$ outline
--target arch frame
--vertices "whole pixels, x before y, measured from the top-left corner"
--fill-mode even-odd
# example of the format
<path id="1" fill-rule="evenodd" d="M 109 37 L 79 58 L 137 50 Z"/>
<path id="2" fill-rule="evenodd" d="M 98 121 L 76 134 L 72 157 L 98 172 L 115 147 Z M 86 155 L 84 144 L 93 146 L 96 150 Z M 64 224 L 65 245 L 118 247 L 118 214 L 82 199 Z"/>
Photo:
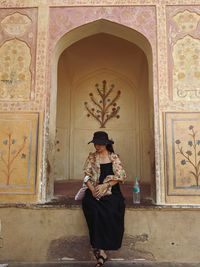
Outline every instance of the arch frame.
<path id="1" fill-rule="evenodd" d="M 144 53 L 147 58 L 148 68 L 149 92 L 149 96 L 152 110 L 150 110 L 152 121 L 150 121 L 151 125 L 152 133 L 153 138 L 155 134 L 159 134 L 159 127 L 158 112 L 158 97 L 157 82 L 156 49 L 144 35 L 138 31 L 125 25 L 103 19 L 94 21 L 90 22 L 65 32 L 55 45 L 53 50 L 50 53 L 49 58 L 51 58 L 49 81 L 49 85 L 48 100 L 45 107 L 45 128 L 44 130 L 45 142 L 43 154 L 43 177 L 41 193 L 41 201 L 45 202 L 51 200 L 53 196 L 53 184 L 54 182 L 51 170 L 54 166 L 55 143 L 56 131 L 56 113 L 57 91 L 57 72 L 58 62 L 62 52 L 73 44 L 87 37 L 100 33 L 106 33 L 124 39 L 138 46 Z M 160 162 L 160 157 L 158 156 L 160 152 L 159 138 L 154 138 L 154 143 L 153 145 L 155 153 L 155 160 L 154 164 L 156 171 L 155 170 L 156 196 L 156 203 L 161 205 L 161 195 Z"/>

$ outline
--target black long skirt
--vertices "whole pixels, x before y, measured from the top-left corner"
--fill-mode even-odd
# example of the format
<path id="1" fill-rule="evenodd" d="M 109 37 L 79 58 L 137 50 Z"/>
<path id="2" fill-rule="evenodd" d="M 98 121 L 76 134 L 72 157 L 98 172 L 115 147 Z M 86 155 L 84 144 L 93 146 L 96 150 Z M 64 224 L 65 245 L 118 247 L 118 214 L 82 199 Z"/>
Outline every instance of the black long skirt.
<path id="1" fill-rule="evenodd" d="M 124 219 L 125 207 L 124 198 L 120 190 L 119 184 L 112 187 L 112 195 L 102 197 L 99 201 L 93 197 L 91 192 L 88 188 L 82 201 L 82 205 L 83 211 L 85 216 L 89 231 L 90 242 L 92 247 L 105 250 L 118 250 L 121 246 L 124 230 Z"/>

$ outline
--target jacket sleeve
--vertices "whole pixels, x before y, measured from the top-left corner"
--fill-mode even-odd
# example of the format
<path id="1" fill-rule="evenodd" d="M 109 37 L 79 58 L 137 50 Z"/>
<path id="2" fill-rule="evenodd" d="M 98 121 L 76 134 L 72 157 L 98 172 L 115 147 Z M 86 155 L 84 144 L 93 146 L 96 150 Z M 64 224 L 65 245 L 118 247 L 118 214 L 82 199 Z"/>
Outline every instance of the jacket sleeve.
<path id="1" fill-rule="evenodd" d="M 84 176 L 85 176 L 84 180 L 85 184 L 87 181 L 85 180 L 88 180 L 92 177 L 93 173 L 92 167 L 91 160 L 92 155 L 90 153 L 88 157 L 86 160 L 83 168 Z"/>
<path id="2" fill-rule="evenodd" d="M 127 176 L 120 159 L 118 155 L 116 154 L 114 154 L 113 157 L 113 169 L 114 175 L 111 175 L 107 176 L 105 180 L 103 181 L 107 182 L 112 180 L 114 181 L 118 181 L 124 183 L 125 179 L 126 181 Z"/>

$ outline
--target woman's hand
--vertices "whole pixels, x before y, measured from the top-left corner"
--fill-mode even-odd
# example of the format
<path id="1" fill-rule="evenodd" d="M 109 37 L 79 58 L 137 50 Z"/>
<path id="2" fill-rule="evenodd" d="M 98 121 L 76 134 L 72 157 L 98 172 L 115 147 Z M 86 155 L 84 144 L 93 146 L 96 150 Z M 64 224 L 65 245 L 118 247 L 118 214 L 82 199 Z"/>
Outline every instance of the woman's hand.
<path id="1" fill-rule="evenodd" d="M 97 198 L 98 197 L 96 192 L 96 188 L 94 187 L 91 189 L 90 189 L 94 198 Z"/>
<path id="2" fill-rule="evenodd" d="M 93 197 L 96 198 L 96 193 L 94 185 L 92 184 L 90 180 L 89 179 L 86 183 L 87 186 L 92 193 Z"/>
<path id="3" fill-rule="evenodd" d="M 96 186 L 95 189 L 95 193 L 96 197 L 100 198 L 105 192 L 105 190 L 106 192 L 109 186 L 109 184 L 107 183 L 103 184 L 101 184 Z"/>

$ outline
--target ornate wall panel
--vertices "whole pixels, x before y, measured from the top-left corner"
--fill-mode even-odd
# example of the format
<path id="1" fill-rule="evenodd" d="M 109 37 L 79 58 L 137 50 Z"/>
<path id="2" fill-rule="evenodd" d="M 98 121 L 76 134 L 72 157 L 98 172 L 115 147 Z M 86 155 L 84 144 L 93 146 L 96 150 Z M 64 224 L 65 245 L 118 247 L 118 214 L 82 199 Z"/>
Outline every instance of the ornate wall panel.
<path id="1" fill-rule="evenodd" d="M 196 99 L 200 98 L 200 63 L 199 59 L 200 51 L 200 40 L 194 38 L 188 35 L 177 41 L 173 48 L 173 56 L 174 62 L 173 79 L 174 93 L 176 92 L 176 96 L 174 95 L 174 98 L 178 97 L 179 98 L 183 98 Z"/>
<path id="2" fill-rule="evenodd" d="M 166 188 L 166 196 L 167 202 L 183 203 L 199 203 L 200 199 L 200 113 L 177 113 L 169 112 L 165 114 L 165 140 L 166 162 L 166 175 L 167 179 Z"/>
<path id="3" fill-rule="evenodd" d="M 31 80 L 31 75 L 30 68 L 31 58 L 30 49 L 25 42 L 23 42 L 15 38 L 11 40 L 5 42 L 0 48 L 0 56 L 1 60 L 0 65 L 0 78 L 1 76 L 0 85 L 0 98 L 4 100 L 29 100 L 30 96 Z"/>
<path id="4" fill-rule="evenodd" d="M 167 7 L 168 33 L 168 51 L 169 55 L 168 59 L 169 79 L 169 85 L 170 95 L 173 100 L 177 100 L 181 101 L 184 100 L 191 101 L 195 100 L 200 100 L 200 65 L 199 61 L 200 47 L 200 6 L 184 6 L 180 7 L 170 6 Z"/>
<path id="5" fill-rule="evenodd" d="M 154 87 L 153 92 L 156 95 L 154 103 L 158 104 L 157 95 L 157 55 L 156 44 L 157 40 L 156 23 L 156 6 L 134 5 L 132 6 L 91 6 L 85 7 L 81 6 L 77 7 L 50 7 L 49 24 L 49 58 L 52 59 L 53 52 L 55 47 L 62 37 L 69 32 L 76 28 L 102 19 L 122 25 L 132 29 L 140 33 L 147 38 L 152 47 L 153 61 L 149 62 L 149 64 L 153 64 L 151 76 L 151 80 L 153 80 Z M 49 74 L 51 74 L 51 69 L 54 64 L 49 61 Z M 65 45 L 63 39 L 61 41 L 63 49 Z M 48 114 L 50 113 L 49 108 L 49 104 L 47 104 L 47 108 Z M 76 136 L 75 145 L 77 142 L 79 135 Z M 55 89 L 54 86 L 52 91 L 56 92 L 56 87 Z M 49 83 L 52 79 L 52 77 L 49 77 Z M 148 55 L 150 59 L 151 50 Z M 54 109 L 52 108 L 51 112 L 54 113 Z M 87 28 L 83 29 L 87 33 Z M 52 128 L 49 132 L 54 132 Z M 80 178 L 80 175 L 75 176 Z M 145 43 L 144 47 L 148 45 Z M 112 121 L 118 121 L 117 119 Z M 51 151 L 49 148 L 50 153 L 51 155 Z M 54 85 L 54 81 L 52 84 Z M 66 46 L 67 49 L 67 43 Z"/>
<path id="6" fill-rule="evenodd" d="M 151 6 L 135 6 L 105 7 L 100 7 L 60 7 L 50 9 L 50 21 L 49 25 L 50 43 L 50 48 L 53 48 L 56 43 L 60 37 L 72 29 L 88 23 L 94 21 L 101 19 L 106 19 L 132 28 L 140 32 L 146 36 L 149 41 L 153 43 L 156 41 L 156 31 L 155 26 L 156 20 L 155 7 Z"/>
<path id="7" fill-rule="evenodd" d="M 37 24 L 37 8 L 22 8 L 20 9 L 0 9 L 0 52 L 1 56 L 0 73 L 0 110 L 11 110 L 16 109 L 20 110 L 30 108 L 30 103 L 20 105 L 17 101 L 24 102 L 28 102 L 35 99 L 35 81 L 36 59 Z"/>
<path id="8" fill-rule="evenodd" d="M 13 36 L 22 36 L 28 31 L 30 26 L 31 26 L 32 21 L 31 20 L 28 16 L 24 15 L 20 14 L 22 13 L 14 12 L 16 13 L 6 16 L 1 22 L 1 26 L 3 30 L 5 33 L 6 34 Z"/>
<path id="9" fill-rule="evenodd" d="M 0 199 L 6 195 L 12 195 L 16 196 L 18 194 L 22 195 L 26 195 L 35 194 L 36 190 L 37 155 L 38 125 L 38 113 L 29 113 L 25 114 L 19 113 L 0 113 L 0 129 L 1 127 L 0 137 Z"/>

